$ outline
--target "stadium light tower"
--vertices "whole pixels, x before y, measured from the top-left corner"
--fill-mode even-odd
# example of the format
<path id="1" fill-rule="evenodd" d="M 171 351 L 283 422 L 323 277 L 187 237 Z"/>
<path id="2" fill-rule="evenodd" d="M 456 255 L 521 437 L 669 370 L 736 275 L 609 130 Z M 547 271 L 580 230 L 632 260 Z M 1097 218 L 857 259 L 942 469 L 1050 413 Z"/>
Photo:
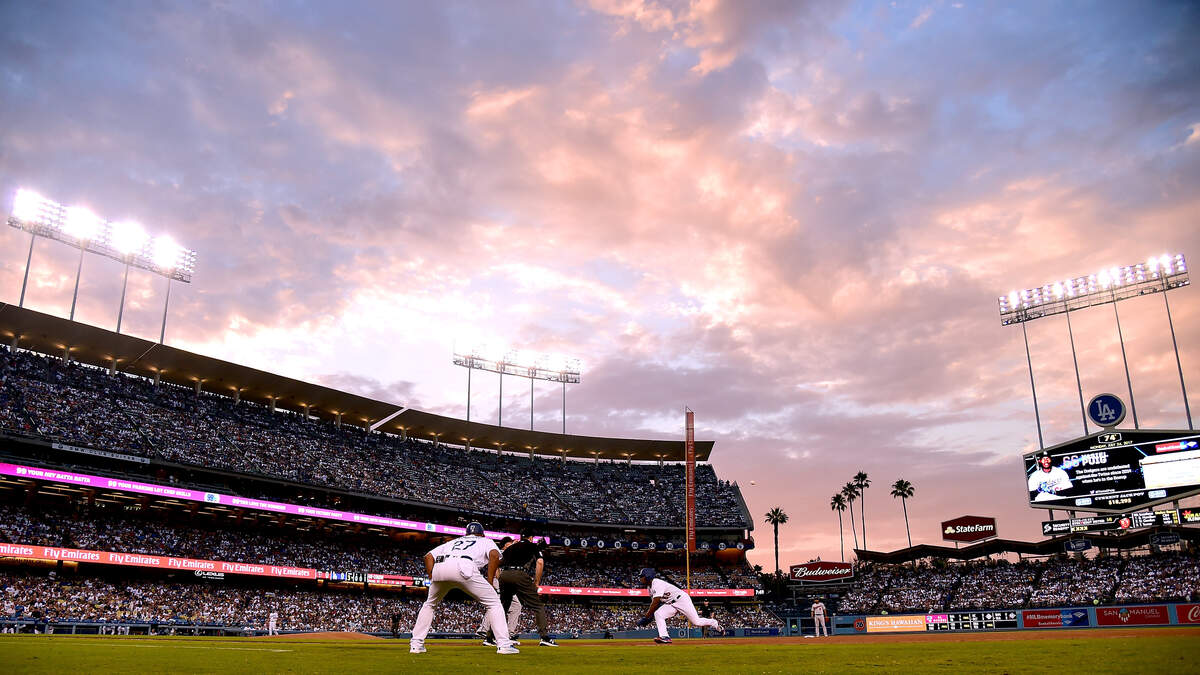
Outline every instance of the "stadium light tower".
<path id="1" fill-rule="evenodd" d="M 1150 256 L 1146 263 L 1105 269 L 1095 274 L 1049 283 L 1037 288 L 1014 291 L 998 298 L 1000 319 L 1003 326 L 1020 323 L 1023 331 L 1038 429 L 1040 447 L 1044 447 L 1025 322 L 1064 313 L 1067 318 L 1085 436 L 1087 432 L 1086 413 L 1084 409 L 1082 389 L 1070 320 L 1070 311 L 1106 304 L 1113 304 L 1135 429 L 1139 426 L 1117 304 L 1121 300 L 1161 292 L 1163 296 L 1175 354 L 1189 430 L 1194 428 L 1171 314 L 1167 292 L 1190 285 L 1187 263 L 1183 254 Z"/>
<path id="2" fill-rule="evenodd" d="M 23 307 L 34 243 L 39 235 L 80 249 L 80 253 L 69 319 L 74 319 L 84 252 L 92 252 L 123 263 L 125 267 L 116 331 L 120 332 L 130 266 L 166 277 L 168 283 L 160 342 L 165 338 L 166 311 L 172 279 L 190 284 L 195 267 L 196 253 L 175 243 L 173 239 L 164 235 L 151 240 L 140 225 L 127 221 L 114 223 L 100 218 L 85 208 L 74 206 L 66 207 L 27 189 L 19 189 L 16 194 L 8 224 L 31 234 L 19 305 Z"/>
<path id="3" fill-rule="evenodd" d="M 455 351 L 452 359 L 453 363 L 468 369 L 467 400 L 467 422 L 470 420 L 471 371 L 476 369 L 499 374 L 500 390 L 500 402 L 498 410 L 498 426 L 502 426 L 503 378 L 506 374 L 530 379 L 530 429 L 533 430 L 534 381 L 540 380 L 562 383 L 562 432 L 565 436 L 566 384 L 580 383 L 581 365 L 578 359 L 520 351 L 494 352 L 484 347 L 476 347 L 464 352 Z"/>

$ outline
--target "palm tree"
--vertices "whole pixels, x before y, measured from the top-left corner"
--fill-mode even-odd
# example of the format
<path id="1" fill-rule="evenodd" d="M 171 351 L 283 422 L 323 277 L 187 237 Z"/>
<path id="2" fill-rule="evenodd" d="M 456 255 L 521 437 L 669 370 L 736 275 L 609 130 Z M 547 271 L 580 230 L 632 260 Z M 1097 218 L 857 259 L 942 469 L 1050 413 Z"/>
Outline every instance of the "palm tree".
<path id="1" fill-rule="evenodd" d="M 908 536 L 908 543 L 910 548 L 912 547 L 911 536 L 907 514 L 906 503 L 907 498 L 911 498 L 914 493 L 914 487 L 909 481 L 902 479 L 897 479 L 892 486 L 891 495 L 895 498 L 901 498 L 904 509 L 904 514 L 906 526 L 906 533 Z"/>
<path id="2" fill-rule="evenodd" d="M 850 517 L 852 528 L 852 532 L 855 542 L 855 549 L 859 548 L 857 533 L 855 526 L 853 505 L 855 500 L 859 495 L 858 489 L 853 482 L 849 482 L 841 489 L 841 494 L 845 497 L 848 502 L 850 513 Z"/>
<path id="3" fill-rule="evenodd" d="M 844 562 L 844 535 L 842 519 L 842 513 L 847 509 L 847 503 L 845 497 L 840 493 L 836 493 L 831 500 L 831 510 L 835 510 L 838 514 L 839 522 L 839 537 L 841 557 L 841 561 Z"/>
<path id="4" fill-rule="evenodd" d="M 774 533 L 775 557 L 775 571 L 777 577 L 780 574 L 778 536 L 779 525 L 788 522 L 789 516 L 779 507 L 775 507 L 768 512 L 765 516 L 765 522 L 773 525 Z"/>
<path id="5" fill-rule="evenodd" d="M 870 480 L 868 476 L 865 472 L 860 470 L 854 477 L 854 485 L 858 488 L 859 494 L 862 500 L 860 504 L 860 517 L 862 518 L 863 542 L 863 548 L 867 550 L 867 539 L 865 527 L 865 491 L 870 485 Z"/>

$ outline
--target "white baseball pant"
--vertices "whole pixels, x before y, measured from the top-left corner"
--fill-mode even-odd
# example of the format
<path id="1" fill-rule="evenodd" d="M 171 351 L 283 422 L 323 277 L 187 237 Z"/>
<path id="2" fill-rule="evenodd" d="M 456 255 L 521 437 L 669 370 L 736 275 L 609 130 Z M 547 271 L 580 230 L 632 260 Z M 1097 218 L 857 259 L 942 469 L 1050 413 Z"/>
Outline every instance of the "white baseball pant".
<path id="1" fill-rule="evenodd" d="M 683 614 L 694 626 L 709 627 L 716 627 L 720 624 L 714 619 L 703 618 L 699 616 L 690 597 L 682 594 L 673 604 L 662 604 L 654 611 L 654 617 L 658 631 L 660 637 L 669 637 L 666 620 L 678 613 Z"/>
<path id="2" fill-rule="evenodd" d="M 510 637 L 516 637 L 520 614 L 523 609 L 519 599 L 514 596 L 510 604 L 507 616 L 507 621 Z M 485 613 L 477 632 L 486 634 L 490 628 L 490 619 L 489 615 Z M 495 590 L 499 591 L 499 575 L 498 573 L 494 585 Z"/>
<path id="3" fill-rule="evenodd" d="M 430 631 L 434 615 L 434 608 L 439 604 L 447 593 L 454 588 L 459 588 L 480 602 L 484 606 L 499 648 L 511 647 L 511 640 L 499 595 L 493 586 L 483 577 L 469 558 L 450 558 L 434 565 L 427 597 L 418 614 L 412 633 L 411 645 L 421 645 Z"/>
<path id="4" fill-rule="evenodd" d="M 813 615 L 815 625 L 814 630 L 814 637 L 818 637 L 823 633 L 826 638 L 829 634 L 825 620 L 825 615 L 822 613 L 817 613 Z"/>
<path id="5" fill-rule="evenodd" d="M 278 635 L 279 633 L 277 625 L 274 621 L 268 622 L 268 635 Z"/>

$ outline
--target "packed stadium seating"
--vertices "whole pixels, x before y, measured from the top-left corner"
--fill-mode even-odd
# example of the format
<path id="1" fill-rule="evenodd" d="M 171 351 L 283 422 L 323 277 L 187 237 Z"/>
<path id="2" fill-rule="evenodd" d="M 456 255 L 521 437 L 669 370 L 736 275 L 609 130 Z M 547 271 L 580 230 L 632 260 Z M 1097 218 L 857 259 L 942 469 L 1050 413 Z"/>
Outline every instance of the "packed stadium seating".
<path id="1" fill-rule="evenodd" d="M 227 561 L 413 576 L 424 576 L 423 556 L 428 545 L 416 542 L 403 545 L 381 534 L 334 534 L 255 524 L 219 523 L 169 523 L 101 509 L 62 510 L 0 503 L 0 541 L 4 542 Z M 548 558 L 543 581 L 544 585 L 589 587 L 637 587 L 636 571 L 654 561 L 648 554 L 610 554 L 585 556 L 558 554 Z M 691 584 L 694 588 L 757 587 L 757 583 L 746 584 L 744 568 L 717 566 L 710 557 L 698 556 L 693 565 Z M 664 572 L 683 582 L 684 570 L 666 566 Z"/>
<path id="2" fill-rule="evenodd" d="M 1062 556 L 1043 560 L 1027 560 L 1015 563 L 1002 560 L 935 567 L 924 565 L 915 568 L 862 565 L 850 591 L 838 600 L 836 611 L 843 614 L 886 612 L 925 612 L 930 610 L 1030 608 L 1155 601 L 1183 601 L 1200 597 L 1200 556 L 1195 552 L 1157 552 L 1130 556 L 1103 556 L 1079 559 Z"/>
<path id="3" fill-rule="evenodd" d="M 420 594 L 388 592 L 370 593 L 328 590 L 264 588 L 215 582 L 175 582 L 160 580 L 116 580 L 104 577 L 59 577 L 42 573 L 0 573 L 0 619 L 33 621 L 34 612 L 55 622 L 158 623 L 165 628 L 198 625 L 263 628 L 269 613 L 278 611 L 283 631 L 389 631 L 393 614 L 398 616 L 401 631 L 409 630 L 424 599 Z M 552 631 L 558 634 L 632 629 L 645 609 L 645 604 L 584 604 L 568 601 L 548 603 L 548 618 Z M 448 600 L 439 609 L 433 626 L 436 632 L 473 633 L 483 614 L 477 602 Z M 714 605 L 703 608 L 729 628 L 778 626 L 779 619 L 757 605 Z M 521 630 L 531 630 L 530 617 L 522 616 Z"/>
<path id="4" fill-rule="evenodd" d="M 676 464 L 658 465 L 565 461 L 462 450 L 334 425 L 244 402 L 149 381 L 0 346 L 0 430 L 193 465 L 420 502 L 447 508 L 478 509 L 482 504 L 499 515 L 534 520 L 623 525 L 681 526 L 683 521 L 683 466 Z M 746 528 L 750 526 L 736 486 L 718 479 L 709 464 L 697 466 L 697 523 L 702 527 Z"/>

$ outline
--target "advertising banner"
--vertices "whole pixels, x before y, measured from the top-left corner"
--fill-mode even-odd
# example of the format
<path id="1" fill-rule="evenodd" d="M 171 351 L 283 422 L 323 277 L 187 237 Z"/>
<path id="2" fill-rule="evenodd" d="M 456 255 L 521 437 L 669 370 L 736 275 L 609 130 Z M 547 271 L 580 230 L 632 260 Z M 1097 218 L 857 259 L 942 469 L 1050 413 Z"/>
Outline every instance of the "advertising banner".
<path id="1" fill-rule="evenodd" d="M 297 579 L 318 579 L 318 573 L 316 569 L 271 565 L 179 558 L 171 556 L 85 550 L 57 547 L 0 543 L 0 555 L 40 560 L 69 561 L 123 566 L 149 567 L 193 571 L 203 571 Z"/>
<path id="2" fill-rule="evenodd" d="M 1191 604 L 1180 604 L 1175 607 L 1177 623 L 1182 624 L 1200 624 L 1200 604 L 1189 603 Z"/>
<path id="3" fill-rule="evenodd" d="M 1091 435 L 1024 456 L 1025 473 L 1030 505 L 1042 507 L 1070 509 L 1074 507 L 1097 512 L 1125 512 L 1200 492 L 1200 435 L 1190 431 L 1121 429 Z"/>
<path id="4" fill-rule="evenodd" d="M 538 590 L 539 594 L 587 597 L 648 597 L 648 589 L 641 589 L 623 588 L 540 586 Z M 687 593 L 693 598 L 716 597 L 755 597 L 755 589 L 692 589 Z"/>
<path id="5" fill-rule="evenodd" d="M 889 615 L 885 616 L 866 616 L 866 632 L 871 633 L 904 632 L 923 632 L 927 630 L 926 626 L 927 622 L 925 615 Z"/>
<path id="6" fill-rule="evenodd" d="M 1090 623 L 1087 609 L 1051 609 L 1049 610 L 1026 610 L 1022 612 L 1023 625 L 1028 628 L 1088 627 Z"/>
<path id="7" fill-rule="evenodd" d="M 996 522 L 994 518 L 968 515 L 942 522 L 941 527 L 944 540 L 967 543 L 979 541 L 997 536 Z"/>
<path id="8" fill-rule="evenodd" d="M 93 475 L 4 463 L 0 463 L 0 475 L 41 480 L 178 499 L 284 514 L 288 514 L 401 529 L 460 536 L 466 533 L 463 527 L 417 521 L 276 502 L 123 479 L 107 478 Z M 520 539 L 519 533 L 487 532 L 488 537 L 498 539 L 508 536 L 514 539 Z"/>
<path id="9" fill-rule="evenodd" d="M 1101 607 L 1096 609 L 1097 625 L 1103 626 L 1165 625 L 1170 623 L 1167 605 L 1150 605 L 1148 606 L 1113 607 Z"/>
<path id="10" fill-rule="evenodd" d="M 686 526 L 687 548 L 689 552 L 696 552 L 696 516 L 695 497 L 696 493 L 695 470 L 694 417 L 694 412 L 686 409 L 685 416 L 686 427 L 685 434 L 686 472 L 685 476 L 686 482 L 685 488 L 686 496 Z"/>
<path id="11" fill-rule="evenodd" d="M 854 574 L 853 564 L 849 563 L 816 561 L 790 566 L 790 578 L 795 581 L 810 582 L 826 582 L 835 580 L 852 578 Z"/>

